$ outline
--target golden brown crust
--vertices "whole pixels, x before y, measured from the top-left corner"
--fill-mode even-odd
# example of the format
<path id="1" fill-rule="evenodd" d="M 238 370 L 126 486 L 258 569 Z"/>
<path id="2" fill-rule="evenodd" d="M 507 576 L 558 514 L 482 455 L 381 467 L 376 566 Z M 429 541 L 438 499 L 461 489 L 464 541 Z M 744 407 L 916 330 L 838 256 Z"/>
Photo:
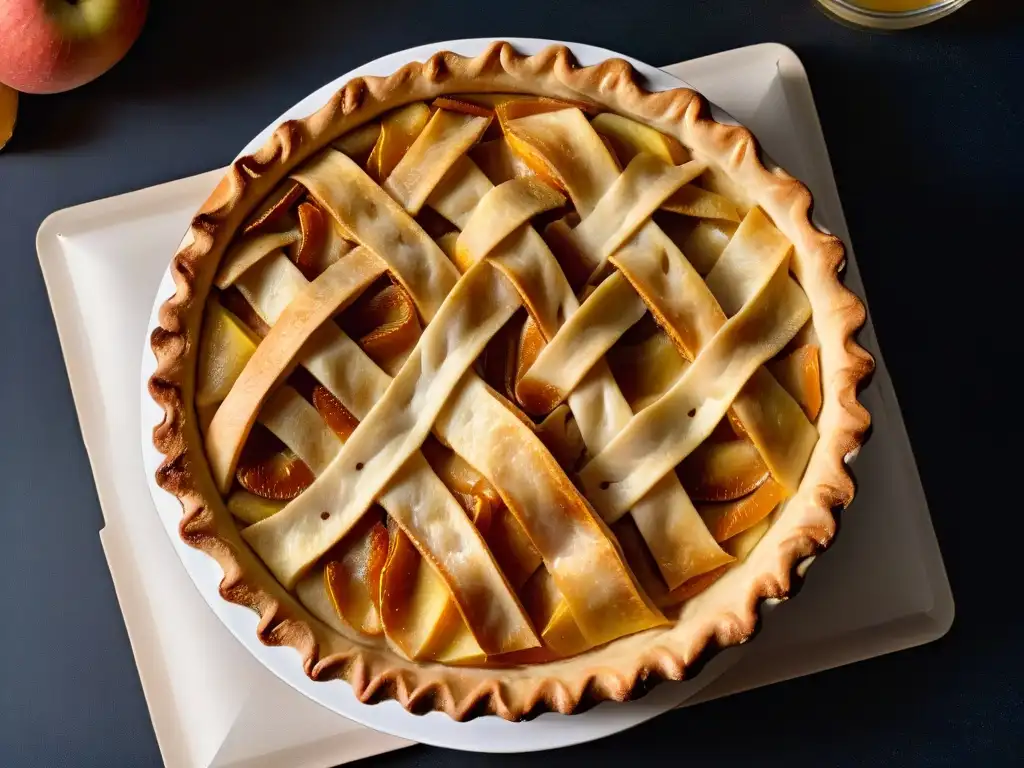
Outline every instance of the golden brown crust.
<path id="1" fill-rule="evenodd" d="M 625 700 L 644 694 L 656 681 L 684 679 L 714 649 L 746 641 L 755 630 L 761 600 L 788 596 L 796 567 L 829 544 L 837 529 L 832 510 L 850 504 L 855 490 L 843 460 L 860 446 L 871 419 L 857 399 L 857 386 L 873 368 L 872 359 L 853 337 L 865 320 L 864 304 L 837 279 L 845 257 L 840 240 L 815 228 L 809 220 L 811 196 L 805 187 L 786 173 L 764 167 L 748 130 L 712 121 L 700 96 L 685 89 L 654 93 L 644 91 L 628 63 L 615 59 L 587 68 L 577 66 L 568 48 L 554 47 L 527 58 L 505 43 L 495 43 L 477 58 L 466 58 L 446 52 L 404 67 L 387 78 L 358 78 L 349 82 L 314 116 L 281 124 L 260 151 L 237 160 L 195 218 L 171 266 L 176 293 L 163 304 L 151 342 L 158 361 L 149 392 L 164 410 L 164 421 L 154 429 L 154 442 L 165 458 L 157 473 L 157 484 L 180 499 L 184 510 L 179 529 L 183 540 L 215 558 L 224 572 L 219 591 L 226 600 L 253 608 L 261 617 L 257 635 L 266 644 L 291 646 L 299 652 L 306 673 L 313 679 L 344 678 L 362 702 L 395 699 L 412 712 L 442 710 L 458 721 L 490 713 L 515 721 L 550 711 L 576 713 L 604 700 Z M 193 402 L 198 335 L 205 301 L 222 255 L 244 220 L 297 165 L 344 133 L 394 107 L 447 94 L 472 91 L 527 92 L 591 102 L 648 123 L 677 138 L 724 175 L 724 183 L 746 190 L 749 204 L 759 204 L 796 246 L 792 267 L 812 304 L 814 328 L 820 341 L 825 403 L 817 426 L 821 435 L 800 487 L 754 552 L 706 591 L 685 604 L 675 625 L 629 636 L 565 661 L 503 669 L 498 681 L 494 669 L 449 667 L 405 661 L 370 639 L 365 645 L 337 633 L 315 618 L 279 584 L 243 542 L 213 482 L 202 447 Z"/>

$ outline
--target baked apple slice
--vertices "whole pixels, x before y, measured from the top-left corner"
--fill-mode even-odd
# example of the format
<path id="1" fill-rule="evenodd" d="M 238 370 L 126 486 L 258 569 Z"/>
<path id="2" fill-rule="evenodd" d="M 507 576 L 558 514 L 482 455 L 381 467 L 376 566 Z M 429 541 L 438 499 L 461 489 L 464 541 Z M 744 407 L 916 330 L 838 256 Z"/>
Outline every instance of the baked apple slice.
<path id="1" fill-rule="evenodd" d="M 697 596 L 711 586 L 727 572 L 730 566 L 725 565 L 690 579 L 669 592 L 666 600 L 668 605 L 676 605 Z"/>
<path id="2" fill-rule="evenodd" d="M 515 400 L 515 378 L 517 370 L 517 362 L 519 339 L 526 313 L 520 310 L 488 343 L 478 361 L 479 370 L 486 383 L 510 400 Z"/>
<path id="3" fill-rule="evenodd" d="M 593 127 L 610 145 L 623 168 L 639 153 L 652 154 L 670 165 L 678 165 L 689 160 L 688 152 L 677 140 L 650 127 L 612 113 L 602 113 L 592 120 Z M 692 217 L 739 223 L 741 217 L 738 208 L 726 197 L 693 184 L 687 184 L 671 195 L 661 206 L 665 210 Z"/>
<path id="4" fill-rule="evenodd" d="M 704 570 L 673 589 L 669 590 L 659 572 L 656 563 L 631 516 L 626 515 L 614 524 L 612 528 L 626 558 L 638 581 L 657 606 L 664 609 L 677 605 L 693 597 L 707 589 L 727 571 L 732 562 Z"/>
<path id="5" fill-rule="evenodd" d="M 249 303 L 236 286 L 230 286 L 220 292 L 219 300 L 221 305 L 242 322 L 242 327 L 257 339 L 264 339 L 269 332 L 270 327 Z"/>
<path id="6" fill-rule="evenodd" d="M 315 476 L 308 466 L 293 452 L 284 446 L 266 429 L 254 428 L 242 452 L 236 471 L 236 478 L 244 490 L 262 498 L 277 501 L 286 501 L 296 498 L 313 483 Z"/>
<path id="7" fill-rule="evenodd" d="M 432 208 L 428 206 L 424 206 L 414 217 L 418 225 L 435 241 L 443 236 L 453 232 L 457 235 L 458 231 L 451 223 Z"/>
<path id="8" fill-rule="evenodd" d="M 643 152 L 651 154 L 671 165 L 679 165 L 689 160 L 689 154 L 679 141 L 648 126 L 613 113 L 604 112 L 594 117 L 591 122 L 595 130 L 603 137 L 609 140 L 620 162 L 626 165 L 638 154 Z"/>
<path id="9" fill-rule="evenodd" d="M 732 440 L 727 442 L 702 444 L 680 464 L 677 471 L 683 486 L 694 501 L 730 501 L 749 494 L 768 479 L 769 471 L 754 445 L 748 440 Z"/>
<path id="10" fill-rule="evenodd" d="M 430 643 L 425 647 L 424 657 L 443 664 L 454 665 L 477 665 L 485 662 L 487 658 L 455 607 L 454 602 L 448 601 L 437 630 L 431 637 Z"/>
<path id="11" fill-rule="evenodd" d="M 566 187 L 558 173 L 529 141 L 519 137 L 510 127 L 511 122 L 521 118 L 568 109 L 578 108 L 584 111 L 594 108 L 584 103 L 571 102 L 542 97 L 534 97 L 507 101 L 496 104 L 495 111 L 509 149 L 527 166 L 540 181 L 566 194 Z"/>
<path id="12" fill-rule="evenodd" d="M 688 364 L 668 335 L 660 331 L 653 319 L 648 314 L 612 348 L 606 358 L 622 392 L 634 412 L 639 412 L 662 396 L 684 372 Z M 635 330 L 638 334 L 651 331 L 647 337 L 634 343 L 629 343 L 631 335 Z"/>
<path id="13" fill-rule="evenodd" d="M 501 124 L 524 117 L 568 109 L 579 109 L 585 113 L 595 114 L 599 108 L 587 102 L 539 96 L 520 95 L 497 100 L 493 108 Z"/>
<path id="14" fill-rule="evenodd" d="M 801 406 L 808 418 L 813 422 L 819 414 L 822 406 L 822 388 L 818 345 L 806 344 L 797 348 L 787 356 L 770 362 L 768 368 L 777 380 Z"/>
<path id="15" fill-rule="evenodd" d="M 345 134 L 333 143 L 333 147 L 347 155 L 361 165 L 365 163 L 376 144 L 381 131 L 381 124 L 377 122 L 372 122 L 357 128 Z"/>
<path id="16" fill-rule="evenodd" d="M 763 484 L 752 493 L 730 502 L 720 503 L 702 504 L 697 507 L 699 514 L 717 542 L 724 542 L 761 522 L 785 499 L 785 492 L 782 486 L 770 476 Z"/>
<path id="17" fill-rule="evenodd" d="M 532 317 L 528 316 L 523 324 L 520 336 L 518 350 L 518 363 L 516 373 L 516 380 L 517 384 L 530 369 L 545 345 L 546 341 L 537 324 Z"/>
<path id="18" fill-rule="evenodd" d="M 499 496 L 478 471 L 464 459 L 430 435 L 421 447 L 421 451 L 433 470 L 453 494 L 472 496 L 479 494 L 485 494 L 490 502 L 499 503 Z M 475 504 L 469 504 L 467 511 L 470 512 L 475 508 Z"/>
<path id="19" fill-rule="evenodd" d="M 573 656 L 586 650 L 590 645 L 583 636 L 568 609 L 568 605 L 558 590 L 550 573 L 546 568 L 540 567 L 524 586 L 522 592 L 523 604 L 534 625 L 540 632 L 541 638 L 546 648 L 557 658 Z"/>
<path id="20" fill-rule="evenodd" d="M 380 607 L 381 622 L 389 642 L 408 658 L 440 661 L 451 664 L 480 663 L 485 656 L 456 607 L 443 580 L 423 558 L 403 531 L 392 520 L 389 524 L 390 541 L 387 559 L 381 576 Z"/>
<path id="21" fill-rule="evenodd" d="M 364 293 L 342 314 L 341 325 L 371 359 L 391 375 L 395 375 L 418 340 L 422 330 L 412 298 L 401 286 L 388 282 L 375 291 L 372 287 Z"/>
<path id="22" fill-rule="evenodd" d="M 586 449 L 579 427 L 568 405 L 564 403 L 555 408 L 536 428 L 538 437 L 563 469 L 570 474 L 576 471 L 583 463 Z"/>
<path id="23" fill-rule="evenodd" d="M 534 172 L 516 153 L 512 151 L 504 137 L 482 142 L 473 147 L 469 153 L 470 157 L 481 169 L 493 184 L 497 185 L 515 178 L 526 178 L 535 176 Z"/>
<path id="24" fill-rule="evenodd" d="M 372 178 L 379 183 L 383 183 L 426 126 L 431 116 L 430 108 L 424 102 L 416 102 L 391 112 L 382 119 L 379 135 L 367 161 L 367 171 Z"/>
<path id="25" fill-rule="evenodd" d="M 738 226 L 730 221 L 711 219 L 697 219 L 659 210 L 655 215 L 654 220 L 681 250 L 700 275 L 704 277 L 711 271 L 736 232 Z"/>
<path id="26" fill-rule="evenodd" d="M 571 235 L 572 229 L 580 223 L 579 214 L 571 213 L 548 224 L 543 231 L 543 238 L 562 269 L 573 291 L 578 293 L 591 277 L 593 271 L 588 265 L 585 258 L 580 252 Z"/>
<path id="27" fill-rule="evenodd" d="M 443 109 L 477 117 L 494 118 L 494 113 L 493 109 L 467 100 L 451 96 L 441 96 L 434 99 L 430 107 L 436 109 Z"/>
<path id="28" fill-rule="evenodd" d="M 312 398 L 313 404 L 328 426 L 343 441 L 347 440 L 355 430 L 359 423 L 355 416 L 326 388 L 318 384 L 313 389 Z"/>
<path id="29" fill-rule="evenodd" d="M 245 524 L 255 524 L 275 514 L 283 508 L 286 502 L 266 499 L 244 490 L 236 490 L 227 498 L 226 506 L 234 517 Z"/>
<path id="30" fill-rule="evenodd" d="M 519 522 L 504 504 L 492 504 L 491 519 L 484 538 L 495 560 L 499 565 L 513 589 L 519 589 L 541 565 L 541 557 Z"/>
<path id="31" fill-rule="evenodd" d="M 247 235 L 257 230 L 279 221 L 306 192 L 305 188 L 297 182 L 290 182 L 279 187 L 258 209 L 245 225 L 243 229 L 243 234 Z"/>
<path id="32" fill-rule="evenodd" d="M 450 232 L 435 238 L 435 241 L 450 261 L 454 264 L 462 275 L 472 266 L 471 262 L 467 260 L 464 252 L 460 253 L 457 249 L 458 238 L 461 233 L 457 230 Z"/>
<path id="33" fill-rule="evenodd" d="M 744 560 L 768 531 L 771 523 L 770 519 L 764 519 L 759 523 L 735 536 L 723 543 L 723 548 L 738 561 Z"/>
<path id="34" fill-rule="evenodd" d="M 689 184 L 680 188 L 667 199 L 661 206 L 664 210 L 679 214 L 697 218 L 728 221 L 739 224 L 741 218 L 738 208 L 725 197 L 692 184 Z"/>
<path id="35" fill-rule="evenodd" d="M 223 401 L 255 351 L 258 340 L 242 321 L 215 299 L 207 302 L 200 342 L 199 364 L 197 375 L 197 387 L 195 399 L 197 408 L 203 408 Z"/>
<path id="36" fill-rule="evenodd" d="M 510 149 L 540 181 L 565 194 L 566 189 L 557 172 L 547 161 L 544 157 L 533 148 L 531 144 L 507 131 L 504 138 Z"/>
<path id="37" fill-rule="evenodd" d="M 296 265 L 308 280 L 314 280 L 321 271 L 320 258 L 327 240 L 327 227 L 331 226 L 328 222 L 324 213 L 316 203 L 306 201 L 300 204 L 297 210 L 300 227 L 300 238 L 294 259 Z"/>
<path id="38" fill-rule="evenodd" d="M 368 635 L 380 635 L 383 631 L 379 610 L 381 575 L 388 556 L 389 540 L 387 530 L 371 510 L 326 559 L 324 574 L 326 588 L 337 613 L 347 624 Z"/>

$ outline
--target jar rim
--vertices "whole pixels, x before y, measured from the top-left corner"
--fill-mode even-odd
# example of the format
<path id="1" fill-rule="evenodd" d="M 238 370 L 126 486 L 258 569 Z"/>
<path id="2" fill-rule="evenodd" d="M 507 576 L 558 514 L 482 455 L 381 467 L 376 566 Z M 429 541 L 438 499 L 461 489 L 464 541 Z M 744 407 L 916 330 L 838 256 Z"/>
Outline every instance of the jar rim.
<path id="1" fill-rule="evenodd" d="M 823 8 L 843 20 L 861 25 L 885 29 L 898 29 L 922 25 L 941 18 L 966 5 L 971 0 L 936 0 L 931 4 L 921 8 L 899 11 L 887 11 L 865 8 L 857 4 L 855 0 L 817 0 Z"/>

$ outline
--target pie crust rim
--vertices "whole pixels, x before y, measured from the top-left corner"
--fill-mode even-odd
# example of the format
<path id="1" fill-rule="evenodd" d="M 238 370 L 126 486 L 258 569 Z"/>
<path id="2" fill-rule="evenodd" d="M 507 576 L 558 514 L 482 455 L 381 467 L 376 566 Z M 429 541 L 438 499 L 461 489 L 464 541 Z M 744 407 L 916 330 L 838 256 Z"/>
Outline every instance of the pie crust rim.
<path id="1" fill-rule="evenodd" d="M 224 572 L 218 591 L 225 600 L 252 608 L 261 616 L 256 634 L 264 644 L 290 646 L 299 652 L 305 673 L 314 680 L 344 678 L 364 704 L 394 699 L 415 714 L 439 709 L 458 721 L 489 714 L 512 720 L 528 719 L 548 711 L 571 715 L 605 700 L 623 701 L 640 696 L 657 682 L 691 677 L 713 651 L 747 641 L 756 629 L 760 602 L 787 598 L 813 557 L 831 543 L 838 527 L 832 511 L 849 505 L 855 485 L 845 465 L 862 445 L 871 417 L 857 399 L 857 388 L 873 369 L 873 359 L 853 338 L 866 319 L 865 305 L 838 279 L 846 259 L 841 241 L 811 224 L 811 195 L 805 186 L 780 169 L 766 167 L 749 130 L 713 121 L 704 98 L 685 88 L 649 93 L 632 67 L 620 58 L 581 68 L 567 47 L 553 46 L 533 56 L 519 54 L 509 43 L 496 42 L 476 58 L 441 51 L 423 62 L 410 63 L 387 77 L 360 77 L 347 82 L 320 110 L 304 119 L 282 122 L 260 150 L 236 160 L 197 214 L 170 266 L 176 292 L 159 309 L 159 324 L 150 338 L 157 363 L 148 391 L 165 413 L 152 436 L 164 459 L 155 475 L 158 485 L 178 498 L 184 509 L 178 532 L 185 542 L 215 558 Z M 797 493 L 750 556 L 703 593 L 685 604 L 675 625 L 628 636 L 566 660 L 506 669 L 459 667 L 409 661 L 387 650 L 365 646 L 328 628 L 287 592 L 243 541 L 211 477 L 192 402 L 203 309 L 222 255 L 246 216 L 296 167 L 341 135 L 395 107 L 451 93 L 521 92 L 592 102 L 673 135 L 722 170 L 752 202 L 762 207 L 794 246 L 793 265 L 812 307 L 812 321 L 821 346 L 823 405 L 817 424 L 819 437 Z"/>

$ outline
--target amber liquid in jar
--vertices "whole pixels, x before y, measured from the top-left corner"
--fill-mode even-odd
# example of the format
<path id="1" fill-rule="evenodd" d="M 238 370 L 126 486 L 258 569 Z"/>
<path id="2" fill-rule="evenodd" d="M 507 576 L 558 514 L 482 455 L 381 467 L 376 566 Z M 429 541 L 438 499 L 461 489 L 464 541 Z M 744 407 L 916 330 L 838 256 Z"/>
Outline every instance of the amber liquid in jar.
<path id="1" fill-rule="evenodd" d="M 848 0 L 852 4 L 870 10 L 889 12 L 901 12 L 905 11 L 918 10 L 938 3 L 938 0 Z"/>
<path id="2" fill-rule="evenodd" d="M 932 22 L 953 12 L 967 4 L 970 0 L 816 0 L 824 9 L 839 20 L 861 26 L 884 30 L 904 29 Z"/>

